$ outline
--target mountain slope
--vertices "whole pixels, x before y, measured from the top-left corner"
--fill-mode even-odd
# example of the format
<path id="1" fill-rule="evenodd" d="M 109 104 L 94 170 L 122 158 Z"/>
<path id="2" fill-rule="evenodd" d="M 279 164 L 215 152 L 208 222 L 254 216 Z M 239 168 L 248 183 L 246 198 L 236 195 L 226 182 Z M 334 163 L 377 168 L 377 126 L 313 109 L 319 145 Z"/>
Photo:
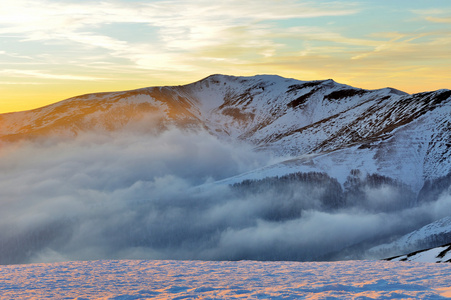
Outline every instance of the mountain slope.
<path id="1" fill-rule="evenodd" d="M 351 169 L 358 169 L 368 174 L 377 173 L 409 184 L 418 193 L 426 180 L 434 180 L 447 175 L 451 170 L 451 91 L 445 90 L 410 95 L 390 88 L 372 91 L 355 88 L 328 80 L 306 82 L 274 76 L 235 77 L 222 75 L 213 75 L 194 83 L 183 86 L 145 88 L 132 91 L 94 94 L 76 97 L 42 108 L 30 111 L 0 115 L 0 140 L 9 141 L 58 135 L 72 136 L 83 132 L 95 130 L 119 130 L 129 127 L 139 130 L 153 132 L 163 130 L 169 126 L 196 129 L 203 128 L 222 139 L 247 141 L 261 151 L 268 151 L 282 157 L 289 156 L 293 158 L 283 164 L 294 165 L 296 170 L 304 169 L 325 172 L 344 183 Z"/>
<path id="2" fill-rule="evenodd" d="M 417 251 L 429 247 L 437 247 L 451 241 L 451 216 L 449 216 L 424 226 L 421 228 L 403 236 L 392 243 L 379 245 L 370 249 L 368 253 L 379 257 L 395 255 L 401 253 L 407 253 Z"/>
<path id="3" fill-rule="evenodd" d="M 364 90 L 326 80 L 308 82 L 267 75 L 244 77 L 214 75 L 186 86 L 152 87 L 129 91 L 94 94 L 75 97 L 36 110 L 0 115 L 0 148 L 2 215 L 0 243 L 5 246 L 0 256 L 0 264 L 43 260 L 56 255 L 93 259 L 91 251 L 81 256 L 66 245 L 100 246 L 99 257 L 154 257 L 172 259 L 221 259 L 310 260 L 331 257 L 355 258 L 364 256 L 369 248 L 386 243 L 449 215 L 451 168 L 451 91 L 445 90 L 410 95 L 393 89 Z M 430 239 L 435 231 L 426 231 L 421 248 L 434 247 Z M 410 249 L 407 240 L 398 249 Z M 390 255 L 374 254 L 378 259 Z M 411 252 L 400 250 L 392 255 Z"/>
<path id="4" fill-rule="evenodd" d="M 425 181 L 448 175 L 451 170 L 450 165 L 451 91 L 447 90 L 410 95 L 390 88 L 372 91 L 359 89 L 336 83 L 332 80 L 306 82 L 274 76 L 236 77 L 220 75 L 213 75 L 195 83 L 184 86 L 146 88 L 132 91 L 84 95 L 31 111 L 0 115 L 0 140 L 7 141 L 57 135 L 75 135 L 81 132 L 95 130 L 118 130 L 138 123 L 140 130 L 161 130 L 170 125 L 186 128 L 205 128 L 211 133 L 221 138 L 249 141 L 259 149 L 269 151 L 280 156 L 304 156 L 296 163 L 305 165 L 305 154 L 315 154 L 315 160 L 308 159 L 307 163 L 318 170 L 329 172 L 331 163 L 341 165 L 347 170 L 360 169 L 369 173 L 374 172 L 408 182 L 417 192 Z M 348 174 L 339 171 L 331 174 L 343 182 Z"/>
<path id="5" fill-rule="evenodd" d="M 447 244 L 442 246 L 434 248 L 417 251 L 404 255 L 394 257 L 386 259 L 389 261 L 402 261 L 421 262 L 432 263 L 451 262 L 451 244 Z"/>

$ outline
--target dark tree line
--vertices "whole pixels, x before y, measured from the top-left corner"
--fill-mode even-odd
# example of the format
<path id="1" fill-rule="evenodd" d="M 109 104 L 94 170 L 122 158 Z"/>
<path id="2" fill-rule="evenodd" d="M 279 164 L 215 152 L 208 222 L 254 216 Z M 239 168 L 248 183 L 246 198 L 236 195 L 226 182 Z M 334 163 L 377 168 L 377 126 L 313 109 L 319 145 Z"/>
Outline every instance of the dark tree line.
<path id="1" fill-rule="evenodd" d="M 418 195 L 418 202 L 429 202 L 437 200 L 441 194 L 445 193 L 450 194 L 451 180 L 451 172 L 447 175 L 433 180 L 427 180 L 424 184 Z"/>
<path id="2" fill-rule="evenodd" d="M 345 189 L 344 194 L 348 206 L 355 206 L 364 208 L 371 211 L 380 211 L 387 212 L 405 209 L 406 208 L 415 206 L 417 196 L 408 185 L 392 178 L 378 174 L 369 174 L 363 175 L 359 169 L 352 169 L 344 185 Z"/>
<path id="3" fill-rule="evenodd" d="M 303 210 L 310 210 L 331 211 L 354 207 L 367 211 L 382 212 L 399 210 L 414 206 L 417 199 L 415 193 L 405 184 L 388 177 L 376 174 L 368 174 L 364 176 L 359 170 L 351 170 L 343 188 L 337 180 L 322 172 L 294 173 L 278 177 L 272 177 L 256 180 L 247 180 L 233 185 L 232 190 L 245 197 L 261 197 L 262 201 L 271 202 L 272 212 L 279 217 L 273 217 L 278 220 L 288 218 L 300 217 Z"/>

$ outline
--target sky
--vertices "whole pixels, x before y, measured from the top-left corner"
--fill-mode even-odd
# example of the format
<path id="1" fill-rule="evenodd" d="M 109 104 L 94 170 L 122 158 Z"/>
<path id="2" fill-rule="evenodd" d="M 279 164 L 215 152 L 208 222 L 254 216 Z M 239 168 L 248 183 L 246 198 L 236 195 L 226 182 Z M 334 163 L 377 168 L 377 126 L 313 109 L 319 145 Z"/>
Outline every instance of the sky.
<path id="1" fill-rule="evenodd" d="M 451 87 L 451 0 L 353 0 L 349 1 L 251 0 L 208 1 L 204 0 L 158 0 L 154 1 L 134 0 L 90 1 L 86 0 L 13 0 L 0 3 L 0 113 L 32 109 L 85 93 L 125 90 L 151 86 L 188 84 L 212 74 L 247 76 L 259 74 L 274 74 L 302 80 L 317 80 L 331 78 L 338 82 L 362 88 L 373 89 L 389 86 L 411 93 Z"/>

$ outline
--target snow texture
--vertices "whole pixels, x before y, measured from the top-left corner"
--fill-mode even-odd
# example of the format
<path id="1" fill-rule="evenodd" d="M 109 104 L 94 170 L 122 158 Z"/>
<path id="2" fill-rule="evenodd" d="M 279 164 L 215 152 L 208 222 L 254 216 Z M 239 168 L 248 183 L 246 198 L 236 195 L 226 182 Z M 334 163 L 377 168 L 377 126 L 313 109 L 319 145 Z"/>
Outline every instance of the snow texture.
<path id="1" fill-rule="evenodd" d="M 375 261 L 355 261 L 322 263 L 318 262 L 299 263 L 295 262 L 266 262 L 244 261 L 235 262 L 183 261 L 104 260 L 100 261 L 0 266 L 0 299 L 232 299 L 443 299 L 451 297 L 451 288 L 448 276 L 451 272 L 451 264 L 437 264 Z"/>
<path id="2" fill-rule="evenodd" d="M 386 260 L 391 261 L 404 261 L 425 262 L 429 262 L 427 263 L 433 262 L 438 263 L 447 262 L 447 263 L 451 262 L 451 243 L 449 244 L 438 247 L 423 250 L 410 253 L 410 254 L 393 257 Z"/>

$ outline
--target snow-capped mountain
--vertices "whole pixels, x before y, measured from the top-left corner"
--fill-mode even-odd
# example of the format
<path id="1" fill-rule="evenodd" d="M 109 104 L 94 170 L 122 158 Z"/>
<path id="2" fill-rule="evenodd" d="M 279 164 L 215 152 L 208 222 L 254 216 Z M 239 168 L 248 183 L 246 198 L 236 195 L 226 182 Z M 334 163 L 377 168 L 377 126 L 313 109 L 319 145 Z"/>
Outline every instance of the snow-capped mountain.
<path id="1" fill-rule="evenodd" d="M 194 83 L 182 86 L 152 87 L 129 91 L 92 94 L 75 97 L 35 110 L 0 115 L 0 144 L 12 146 L 3 148 L 0 174 L 4 192 L 0 196 L 8 200 L 2 217 L 9 218 L 0 227 L 8 235 L 0 236 L 0 242 L 8 246 L 0 262 L 41 261 L 58 253 L 74 255 L 64 247 L 65 243 L 80 244 L 79 237 L 89 247 L 99 239 L 105 242 L 104 252 L 113 257 L 154 257 L 170 259 L 217 259 L 308 260 L 329 257 L 362 258 L 370 248 L 380 245 L 451 214 L 450 208 L 451 156 L 451 90 L 441 90 L 410 95 L 394 89 L 363 90 L 329 80 L 302 81 L 269 75 L 246 77 L 213 75 Z M 400 251 L 392 254 L 374 254 L 375 258 L 382 258 L 437 245 L 427 242 L 438 232 L 427 227 L 389 247 Z M 118 243 L 110 242 L 109 226 L 119 226 L 103 212 L 105 206 L 130 222 L 118 232 Z M 262 154 L 275 156 L 271 164 L 248 164 L 241 170 L 238 156 L 250 152 L 252 157 Z M 10 219 L 11 214 L 35 215 L 37 209 L 46 217 L 28 224 L 26 218 Z M 17 251 L 16 243 L 28 243 L 31 250 Z M 78 212 L 67 212 L 64 200 L 78 208 Z M 48 214 L 55 206 L 61 209 L 62 214 Z M 179 187 L 184 192 L 167 190 L 166 185 Z M 20 185 L 27 186 L 27 193 L 15 189 Z M 11 233 L 11 228 L 21 228 L 20 235 Z M 163 136 L 175 128 L 178 133 L 173 136 Z M 84 202 L 97 205 L 87 211 Z M 113 201 L 115 205 L 99 204 L 103 200 Z M 31 204 L 36 206 L 31 213 L 26 210 Z M 166 218 L 159 219 L 158 208 Z M 85 226 L 104 230 L 86 230 Z M 139 254 L 131 246 L 144 250 Z M 442 219 L 444 223 L 451 224 L 451 219 Z M 81 214 L 90 222 L 82 222 Z M 430 228 L 441 227 L 433 222 Z M 214 189 L 214 195 L 205 196 Z M 163 221 L 171 225 L 160 226 Z"/>
<path id="2" fill-rule="evenodd" d="M 252 143 L 257 149 L 271 152 L 281 157 L 290 156 L 290 160 L 240 178 L 256 177 L 295 171 L 317 171 L 324 172 L 344 183 L 351 170 L 357 169 L 366 174 L 376 173 L 406 183 L 416 192 L 420 191 L 426 181 L 432 181 L 447 175 L 451 170 L 451 90 L 442 90 L 411 95 L 389 88 L 377 90 L 364 90 L 337 83 L 332 80 L 312 81 L 308 82 L 268 75 L 249 77 L 236 77 L 220 75 L 213 75 L 195 83 L 183 86 L 145 88 L 131 91 L 93 94 L 76 97 L 35 110 L 0 115 L 0 140 L 9 141 L 57 135 L 75 135 L 80 132 L 94 130 L 116 130 L 139 123 L 139 130 L 156 131 L 172 125 L 185 128 L 205 128 L 212 134 L 226 140 L 240 140 Z"/>

